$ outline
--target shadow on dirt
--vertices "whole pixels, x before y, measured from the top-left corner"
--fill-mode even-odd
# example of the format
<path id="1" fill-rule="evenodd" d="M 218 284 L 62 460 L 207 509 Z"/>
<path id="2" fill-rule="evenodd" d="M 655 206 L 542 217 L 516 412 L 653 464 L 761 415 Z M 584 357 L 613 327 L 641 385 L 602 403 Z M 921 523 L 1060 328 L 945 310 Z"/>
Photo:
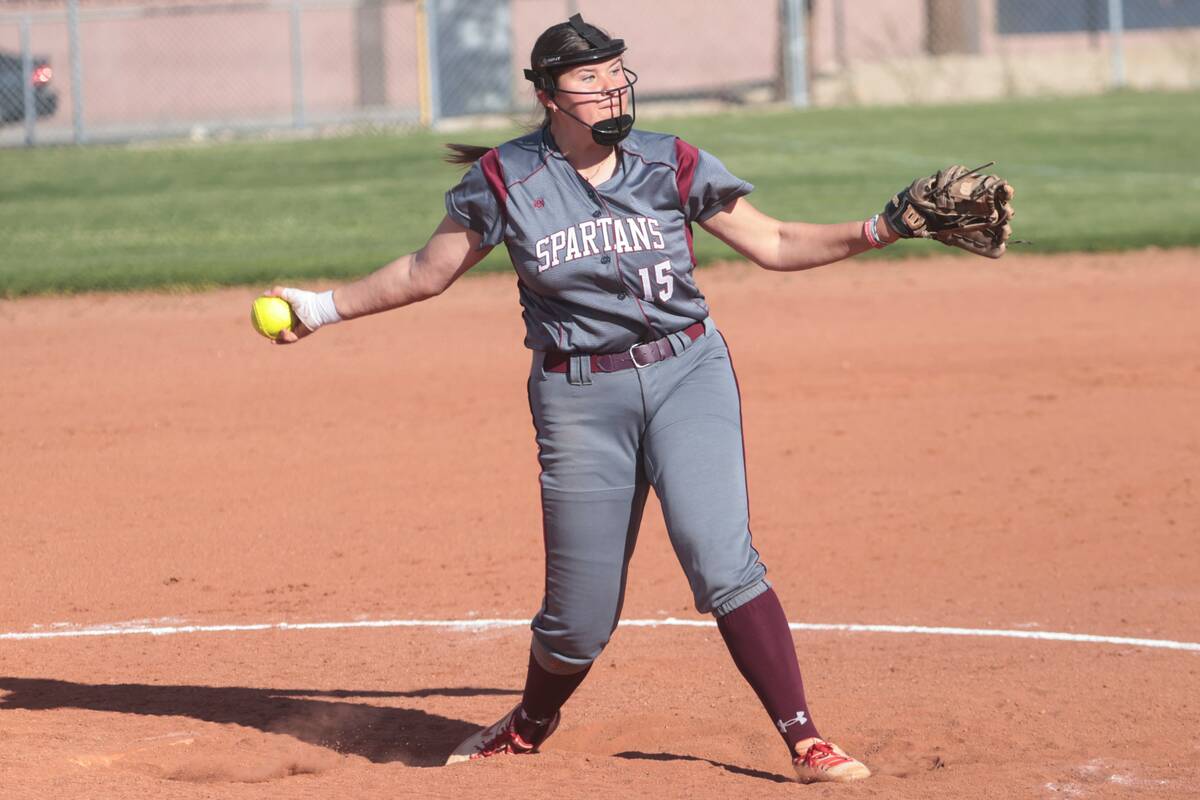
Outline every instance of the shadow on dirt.
<path id="1" fill-rule="evenodd" d="M 67 708 L 145 715 L 189 717 L 207 722 L 236 724 L 275 734 L 283 734 L 348 755 L 358 755 L 377 763 L 400 762 L 410 766 L 440 766 L 456 745 L 480 727 L 479 723 L 448 718 L 419 710 L 313 698 L 419 698 L 435 696 L 461 697 L 519 695 L 519 690 L 467 687 L 433 688 L 396 692 L 378 691 L 320 690 L 130 684 L 94 685 L 47 679 L 0 678 L 0 710 L 44 710 Z"/>
<path id="2" fill-rule="evenodd" d="M 777 783 L 793 783 L 794 779 L 774 773 L 737 766 L 700 757 L 667 753 L 650 753 L 635 751 L 626 751 L 614 754 L 615 757 L 638 760 L 665 761 L 688 761 L 703 762 L 738 775 L 767 780 Z"/>

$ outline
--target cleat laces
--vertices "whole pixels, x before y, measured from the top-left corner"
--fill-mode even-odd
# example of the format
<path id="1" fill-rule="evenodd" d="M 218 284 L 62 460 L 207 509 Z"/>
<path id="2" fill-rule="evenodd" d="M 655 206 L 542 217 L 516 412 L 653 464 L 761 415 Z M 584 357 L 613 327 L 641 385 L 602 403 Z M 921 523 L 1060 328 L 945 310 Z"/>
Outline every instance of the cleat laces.
<path id="1" fill-rule="evenodd" d="M 488 757 L 504 753 L 522 754 L 533 751 L 533 746 L 524 740 L 515 729 L 515 714 L 493 738 L 483 741 L 476 753 L 472 754 L 471 759 Z"/>
<path id="2" fill-rule="evenodd" d="M 811 768 L 821 771 L 826 771 L 841 764 L 850 763 L 853 759 L 841 755 L 834 751 L 831 745 L 826 742 L 817 742 L 810 746 L 803 758 L 799 759 L 802 764 Z"/>

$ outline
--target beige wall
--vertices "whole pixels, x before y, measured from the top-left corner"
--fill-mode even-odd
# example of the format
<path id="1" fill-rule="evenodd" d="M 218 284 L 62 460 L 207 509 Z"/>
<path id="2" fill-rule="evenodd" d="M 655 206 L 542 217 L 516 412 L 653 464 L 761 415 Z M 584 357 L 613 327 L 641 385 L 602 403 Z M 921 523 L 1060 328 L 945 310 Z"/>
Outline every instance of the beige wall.
<path id="1" fill-rule="evenodd" d="M 114 20 L 83 20 L 82 49 L 88 126 L 187 124 L 226 120 L 288 120 L 292 110 L 288 12 L 284 9 L 216 10 L 222 0 L 82 0 L 83 10 L 141 7 L 214 7 L 213 12 Z M 813 97 L 818 105 L 963 99 L 966 85 L 974 97 L 1053 91 L 1093 91 L 1105 87 L 1108 76 L 1106 37 L 1083 34 L 996 37 L 994 31 L 994 0 L 979 0 L 984 30 L 977 55 L 927 56 L 925 0 L 844 0 L 847 66 L 839 63 L 834 35 L 833 0 L 814 0 L 809 30 Z M 779 59 L 778 0 L 576 0 L 587 19 L 628 40 L 630 65 L 640 73 L 639 97 L 776 81 Z M 305 102 L 310 120 L 358 114 L 353 4 L 335 1 L 306 8 L 303 18 Z M 1134 86 L 1200 85 L 1200 31 L 1140 31 L 1127 34 L 1129 79 Z M 415 0 L 391 0 L 385 9 L 386 97 L 390 110 L 414 112 L 419 104 Z M 566 18 L 568 0 L 512 0 L 513 88 L 516 107 L 534 109 L 531 88 L 520 74 L 538 32 Z M 68 46 L 64 17 L 34 23 L 33 50 L 52 58 L 62 108 L 48 125 L 71 125 Z M 0 3 L 0 48 L 16 50 L 19 35 L 11 11 L 63 12 L 63 0 Z"/>
<path id="2" fill-rule="evenodd" d="M 995 33 L 996 0 L 978 0 L 980 32 L 977 53 L 931 56 L 926 52 L 927 24 L 925 0 L 844 0 L 847 64 L 838 60 L 832 0 L 814 0 L 811 27 L 812 96 L 817 105 L 937 103 L 1021 95 L 1092 93 L 1110 88 L 1112 72 L 1110 44 L 1108 34 L 1035 34 L 1000 36 Z M 1126 31 L 1124 35 L 1124 59 L 1128 85 L 1134 88 L 1184 88 L 1200 86 L 1200 29 Z"/>
<path id="3" fill-rule="evenodd" d="M 845 55 L 848 61 L 877 60 L 909 56 L 923 52 L 926 35 L 925 16 L 925 0 L 843 0 L 845 31 Z M 831 72 L 838 68 L 834 6 L 833 0 L 815 0 L 809 22 L 812 53 L 811 63 L 817 72 Z"/>
<path id="4" fill-rule="evenodd" d="M 81 20 L 81 56 L 86 100 L 85 117 L 89 125 L 215 120 L 225 118 L 287 117 L 292 111 L 290 30 L 287 10 L 259 10 L 126 19 Z M 305 104 L 310 115 L 332 114 L 354 109 L 358 93 L 353 46 L 353 9 L 345 7 L 305 10 L 302 23 Z M 384 13 L 390 59 L 386 67 L 388 103 L 401 107 L 417 106 L 417 83 L 414 4 L 408 2 L 391 5 Z M 69 53 L 65 21 L 34 22 L 32 37 L 34 53 L 49 56 L 56 71 L 55 85 L 61 94 L 62 111 L 55 121 L 70 119 Z M 17 26 L 0 21 L 0 49 L 15 50 L 18 44 Z M 84 4 L 85 10 L 101 4 Z"/>
<path id="5" fill-rule="evenodd" d="M 286 118 L 292 111 L 289 21 L 286 9 L 222 12 L 219 0 L 158 0 L 153 7 L 212 5 L 213 12 L 131 19 L 93 20 L 84 15 L 81 27 L 87 125 L 260 117 Z M 772 2 L 714 3 L 702 18 L 695 18 L 695 3 L 686 1 L 584 0 L 578 4 L 586 18 L 628 40 L 630 65 L 641 73 L 639 92 L 649 94 L 709 89 L 717 85 L 772 82 L 776 72 L 778 32 L 775 7 Z M 354 9 L 349 3 L 334 7 L 305 9 L 303 20 L 305 104 L 310 116 L 355 112 L 357 89 L 353 43 Z M 414 1 L 396 0 L 385 7 L 388 105 L 411 110 L 419 105 Z M 564 0 L 513 0 L 511 29 L 514 39 L 513 92 L 518 107 L 534 107 L 532 89 L 520 74 L 535 38 L 546 26 L 565 20 L 567 4 Z M 57 72 L 55 84 L 62 97 L 62 110 L 54 122 L 68 123 L 71 108 L 68 47 L 65 20 L 36 21 L 33 31 L 33 51 L 49 56 Z M 0 17 L 0 48 L 17 49 L 16 24 Z M 144 3 L 84 1 L 83 10 L 146 7 Z M 62 1 L 32 4 L 38 11 L 62 11 Z M 31 5 L 8 4 L 1 9 L 7 12 Z"/>

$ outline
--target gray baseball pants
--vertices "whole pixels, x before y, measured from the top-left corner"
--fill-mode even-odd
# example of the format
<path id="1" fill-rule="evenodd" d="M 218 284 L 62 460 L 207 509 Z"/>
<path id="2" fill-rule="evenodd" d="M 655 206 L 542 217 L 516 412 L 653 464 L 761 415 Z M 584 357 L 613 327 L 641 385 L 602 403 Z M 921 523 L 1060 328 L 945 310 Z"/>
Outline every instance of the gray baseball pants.
<path id="1" fill-rule="evenodd" d="M 546 561 L 545 593 L 542 607 L 532 622 L 534 658 L 550 673 L 571 674 L 586 668 L 599 656 L 617 626 L 623 602 L 626 580 L 649 488 L 653 486 L 662 506 L 670 541 L 688 579 L 698 612 L 723 616 L 767 590 L 766 571 L 751 543 L 739 395 L 726 344 L 709 319 L 695 343 L 680 333 L 671 336 L 675 356 L 642 368 L 591 374 L 588 357 L 572 357 L 567 373 L 544 372 L 542 352 L 534 352 L 529 385 L 529 399 L 538 442 Z"/>

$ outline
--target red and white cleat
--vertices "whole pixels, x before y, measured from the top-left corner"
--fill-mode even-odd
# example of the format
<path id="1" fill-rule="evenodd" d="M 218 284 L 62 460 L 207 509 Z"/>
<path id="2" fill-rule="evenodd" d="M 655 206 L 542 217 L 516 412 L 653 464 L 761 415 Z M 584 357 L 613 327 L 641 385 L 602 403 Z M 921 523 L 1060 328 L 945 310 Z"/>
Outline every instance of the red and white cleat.
<path id="1" fill-rule="evenodd" d="M 504 754 L 526 754 L 534 752 L 557 729 L 561 715 L 556 713 L 544 732 L 531 741 L 524 739 L 517 731 L 515 722 L 520 703 L 507 714 L 494 724 L 477 732 L 462 742 L 447 759 L 446 765 Z"/>
<path id="2" fill-rule="evenodd" d="M 849 756 L 838 746 L 826 741 L 818 739 L 808 746 L 803 755 L 796 755 L 792 761 L 799 781 L 803 783 L 822 782 L 849 782 L 869 778 L 872 773 L 863 763 Z"/>

